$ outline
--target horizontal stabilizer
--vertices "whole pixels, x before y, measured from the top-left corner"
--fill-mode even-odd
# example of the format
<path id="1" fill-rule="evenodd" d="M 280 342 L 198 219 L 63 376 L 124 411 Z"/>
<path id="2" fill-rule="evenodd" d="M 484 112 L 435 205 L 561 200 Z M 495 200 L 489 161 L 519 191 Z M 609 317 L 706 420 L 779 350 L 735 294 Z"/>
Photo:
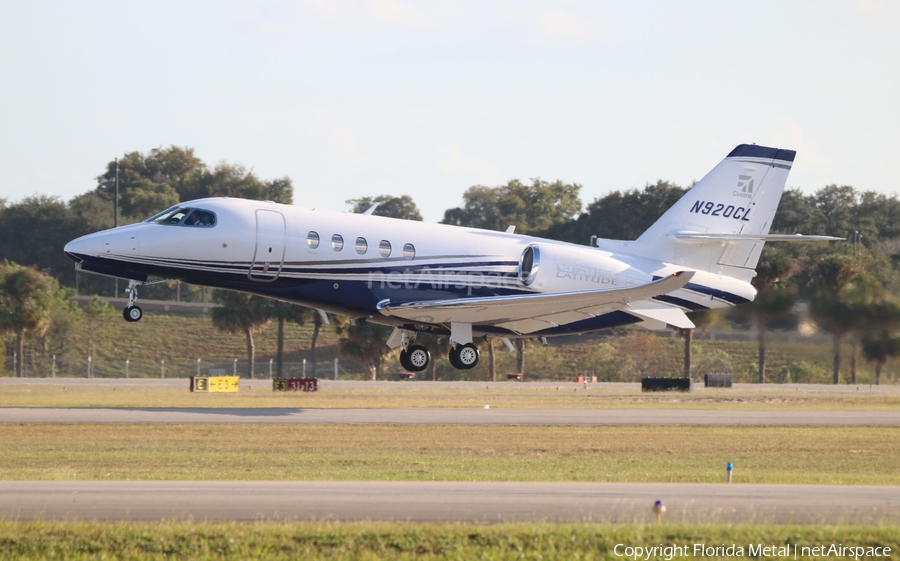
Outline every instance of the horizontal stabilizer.
<path id="1" fill-rule="evenodd" d="M 688 231 L 675 231 L 668 234 L 669 238 L 676 242 L 686 243 L 719 242 L 749 241 L 786 242 L 827 241 L 844 241 L 844 238 L 829 236 L 814 235 L 788 234 L 740 234 L 718 233 L 704 233 Z"/>

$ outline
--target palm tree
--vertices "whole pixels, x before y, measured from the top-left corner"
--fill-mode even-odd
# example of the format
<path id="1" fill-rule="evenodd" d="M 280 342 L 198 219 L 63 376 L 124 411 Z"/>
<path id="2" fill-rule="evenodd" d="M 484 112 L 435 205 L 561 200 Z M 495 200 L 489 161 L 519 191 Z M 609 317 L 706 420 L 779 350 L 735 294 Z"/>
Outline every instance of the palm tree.
<path id="1" fill-rule="evenodd" d="M 283 378 L 284 325 L 286 321 L 296 323 L 300 325 L 304 324 L 309 314 L 309 310 L 298 305 L 282 301 L 270 301 L 267 307 L 268 317 L 276 320 L 278 325 L 277 332 L 276 371 L 276 377 Z"/>
<path id="2" fill-rule="evenodd" d="M 340 338 L 340 346 L 341 352 L 359 359 L 371 370 L 373 381 L 381 378 L 385 361 L 390 352 L 385 343 L 391 332 L 391 328 L 359 320 L 355 322 L 343 321 L 337 325 L 336 330 Z"/>
<path id="3" fill-rule="evenodd" d="M 862 348 L 865 358 L 875 363 L 875 385 L 880 384 L 881 372 L 888 358 L 900 355 L 900 337 L 896 333 L 900 324 L 900 303 L 894 300 L 885 300 L 871 304 L 869 318 L 869 330 L 862 338 Z"/>
<path id="4" fill-rule="evenodd" d="M 319 310 L 312 310 L 314 327 L 311 339 L 310 348 L 311 376 L 315 378 L 316 377 L 316 350 L 317 342 L 322 326 L 328 322 L 326 312 Z"/>
<path id="5" fill-rule="evenodd" d="M 695 324 L 695 328 L 701 330 L 701 333 L 705 333 L 707 329 L 717 322 L 720 318 L 719 310 L 713 309 L 706 309 L 692 312 L 688 314 L 689 319 Z M 678 329 L 678 331 L 684 338 L 684 378 L 690 378 L 692 371 L 692 353 L 693 333 L 694 329 Z"/>
<path id="6" fill-rule="evenodd" d="M 856 311 L 846 297 L 847 289 L 860 270 L 857 260 L 850 255 L 832 254 L 819 259 L 816 264 L 817 275 L 815 296 L 812 301 L 810 311 L 816 322 L 832 333 L 833 359 L 833 383 L 838 384 L 840 380 L 841 346 L 842 338 L 853 328 L 849 319 L 856 317 Z"/>
<path id="7" fill-rule="evenodd" d="M 213 295 L 213 301 L 221 305 L 212 310 L 212 321 L 214 326 L 221 331 L 244 334 L 246 340 L 248 359 L 248 377 L 252 379 L 255 374 L 255 345 L 253 335 L 268 323 L 269 314 L 266 308 L 270 305 L 264 298 L 239 292 L 224 290 L 216 290 Z"/>
<path id="8" fill-rule="evenodd" d="M 766 383 L 767 327 L 772 320 L 789 312 L 796 300 L 796 287 L 787 283 L 796 264 L 789 255 L 780 249 L 765 246 L 756 269 L 757 273 L 752 282 L 758 293 L 753 303 L 737 308 L 739 314 L 749 316 L 757 331 L 758 349 L 758 383 Z"/>

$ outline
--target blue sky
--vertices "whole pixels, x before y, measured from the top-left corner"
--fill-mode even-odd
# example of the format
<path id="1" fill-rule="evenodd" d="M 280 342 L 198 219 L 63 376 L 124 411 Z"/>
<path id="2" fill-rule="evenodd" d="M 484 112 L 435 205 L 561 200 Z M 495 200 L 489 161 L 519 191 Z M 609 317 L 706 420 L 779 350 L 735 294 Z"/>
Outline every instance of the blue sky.
<path id="1" fill-rule="evenodd" d="M 613 190 L 637 188 L 661 178 L 685 185 L 699 179 L 738 143 L 755 142 L 799 151 L 788 185 L 810 192 L 832 182 L 891 194 L 895 188 L 893 166 L 900 142 L 900 39 L 900 3 L 887 0 L 616 2 L 417 2 L 401 0 L 335 1 L 52 2 L 0 0 L 0 182 L 0 196 L 13 202 L 36 192 L 70 198 L 93 188 L 106 162 L 127 152 L 171 145 L 190 146 L 208 164 L 224 161 L 243 164 L 265 180 L 288 175 L 295 183 L 295 204 L 344 210 L 348 198 L 387 193 L 412 195 L 428 221 L 438 221 L 446 208 L 459 205 L 465 188 L 534 177 L 580 183 L 585 204 Z"/>

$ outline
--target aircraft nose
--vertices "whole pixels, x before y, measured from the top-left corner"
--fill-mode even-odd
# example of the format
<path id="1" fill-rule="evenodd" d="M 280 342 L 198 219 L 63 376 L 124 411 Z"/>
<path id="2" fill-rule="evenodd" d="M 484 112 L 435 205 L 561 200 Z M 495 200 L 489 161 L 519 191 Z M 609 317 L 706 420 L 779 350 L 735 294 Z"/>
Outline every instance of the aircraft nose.
<path id="1" fill-rule="evenodd" d="M 66 244 L 64 248 L 64 252 L 71 258 L 74 260 L 79 260 L 74 256 L 79 255 L 84 255 L 85 251 L 86 243 L 83 237 L 71 241 Z"/>

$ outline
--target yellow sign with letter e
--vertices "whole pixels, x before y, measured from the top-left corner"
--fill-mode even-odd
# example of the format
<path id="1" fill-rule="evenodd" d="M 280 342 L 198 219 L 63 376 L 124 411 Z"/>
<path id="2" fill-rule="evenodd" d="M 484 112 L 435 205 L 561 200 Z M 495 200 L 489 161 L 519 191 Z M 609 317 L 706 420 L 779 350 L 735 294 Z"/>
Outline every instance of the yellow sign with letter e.
<path id="1" fill-rule="evenodd" d="M 239 391 L 239 376 L 206 376 L 202 377 L 191 377 L 191 392 L 210 392 L 231 393 Z"/>

